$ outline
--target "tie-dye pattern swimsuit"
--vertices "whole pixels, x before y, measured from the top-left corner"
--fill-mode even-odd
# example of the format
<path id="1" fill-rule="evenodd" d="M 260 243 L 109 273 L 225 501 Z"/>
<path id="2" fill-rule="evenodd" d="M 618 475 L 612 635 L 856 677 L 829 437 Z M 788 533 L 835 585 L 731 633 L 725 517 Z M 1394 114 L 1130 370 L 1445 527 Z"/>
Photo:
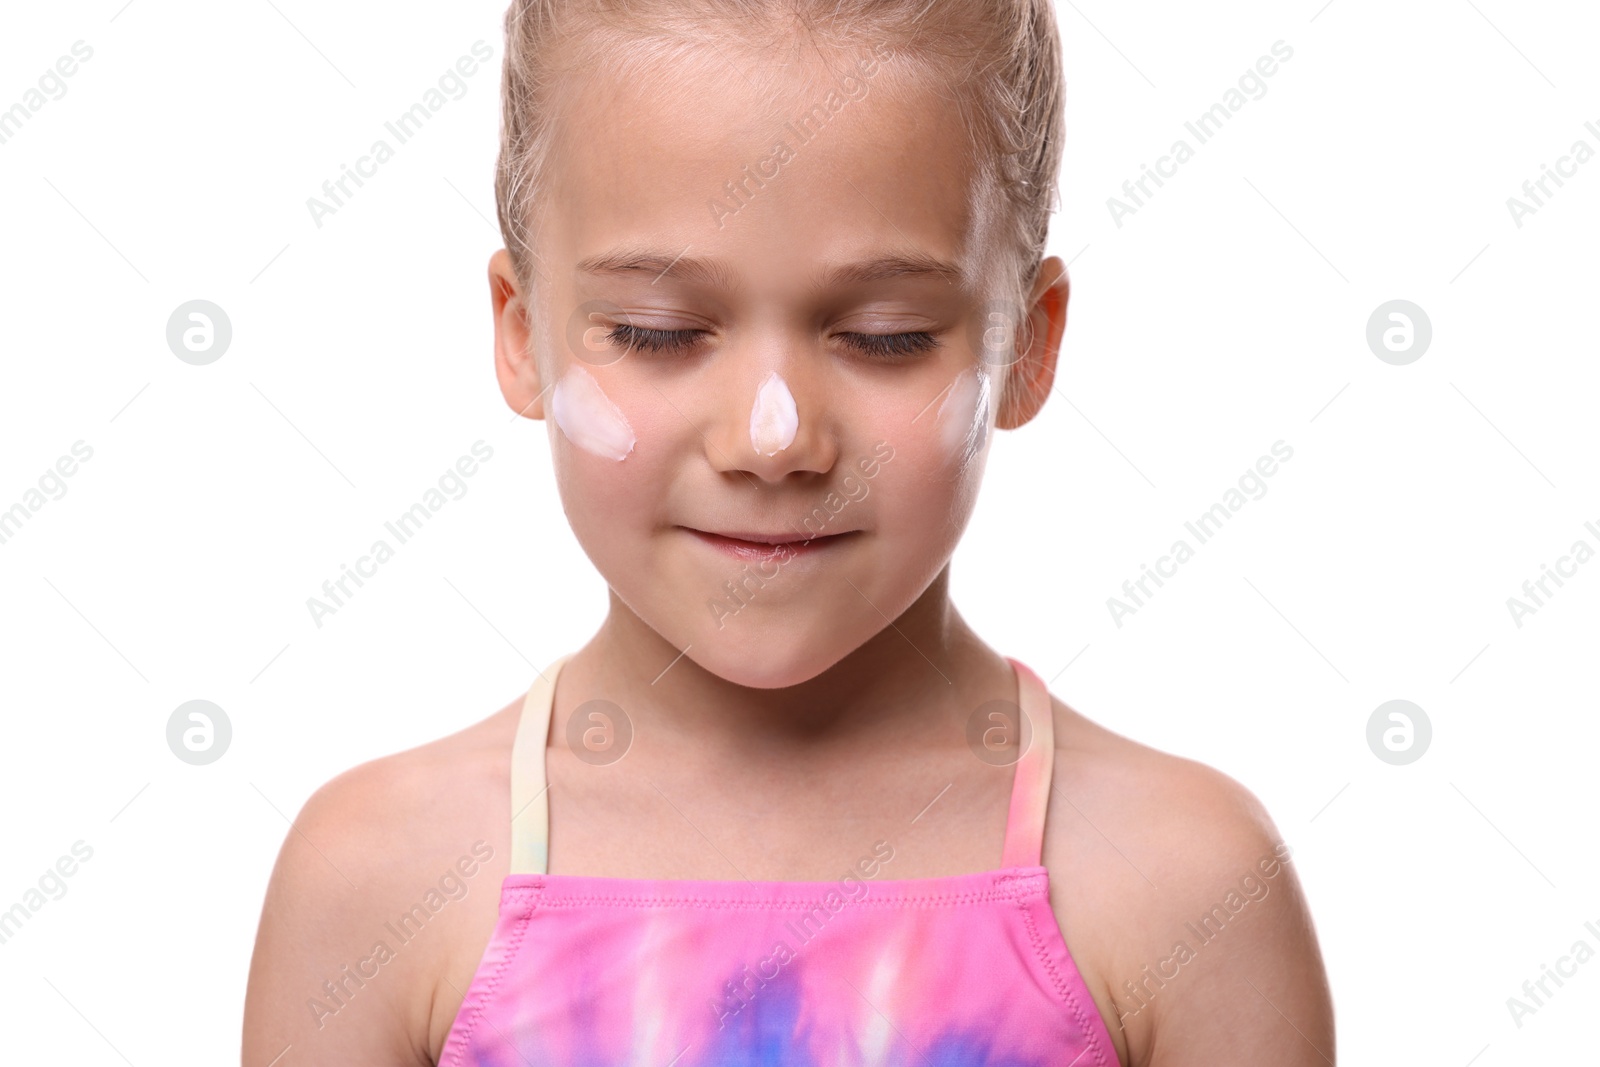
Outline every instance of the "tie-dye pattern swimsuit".
<path id="1" fill-rule="evenodd" d="M 501 891 L 497 924 L 441 1052 L 441 1067 L 1104 1067 L 1118 1064 L 1108 1031 L 1062 937 L 1049 903 L 1040 847 L 1054 751 L 1051 700 L 1039 676 L 1014 658 L 1020 706 L 1034 735 L 1015 767 L 1001 869 L 917 879 L 846 878 L 840 881 L 655 880 L 546 873 L 548 820 L 545 768 L 553 689 L 564 655 L 532 685 L 524 702 L 512 752 L 512 861 Z"/>

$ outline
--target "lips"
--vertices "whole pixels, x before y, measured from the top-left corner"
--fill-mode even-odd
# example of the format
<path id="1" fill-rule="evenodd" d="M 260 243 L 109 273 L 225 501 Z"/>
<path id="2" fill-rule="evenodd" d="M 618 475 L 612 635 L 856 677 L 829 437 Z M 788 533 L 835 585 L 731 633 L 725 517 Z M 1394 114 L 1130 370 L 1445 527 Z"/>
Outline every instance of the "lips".
<path id="1" fill-rule="evenodd" d="M 738 541 L 755 544 L 763 544 L 772 545 L 797 543 L 815 538 L 800 537 L 791 532 L 769 534 L 750 532 L 735 532 L 695 531 L 728 540 Z"/>
<path id="2" fill-rule="evenodd" d="M 822 551 L 849 540 L 850 536 L 859 531 L 846 531 L 835 534 L 806 537 L 798 536 L 792 531 L 769 533 L 753 531 L 723 532 L 711 532 L 685 527 L 687 531 L 704 543 L 736 558 L 761 561 L 776 559 L 787 559 Z"/>

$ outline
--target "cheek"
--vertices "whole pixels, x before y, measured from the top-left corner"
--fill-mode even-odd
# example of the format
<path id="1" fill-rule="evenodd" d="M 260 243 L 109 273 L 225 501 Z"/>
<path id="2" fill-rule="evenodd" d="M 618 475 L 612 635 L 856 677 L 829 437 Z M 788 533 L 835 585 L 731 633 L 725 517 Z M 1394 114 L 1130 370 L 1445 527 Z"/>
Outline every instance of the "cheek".
<path id="1" fill-rule="evenodd" d="M 653 507 L 668 479 L 667 463 L 675 445 L 670 435 L 682 426 L 682 418 L 664 407 L 654 390 L 630 388 L 623 382 L 603 382 L 583 366 L 574 363 L 558 380 L 547 402 L 547 427 L 562 506 L 580 540 L 605 542 L 626 525 L 617 520 Z"/>
<path id="2" fill-rule="evenodd" d="M 550 404 L 551 417 L 556 427 L 573 446 L 595 457 L 618 462 L 625 460 L 632 451 L 637 440 L 630 423 L 623 411 L 608 397 L 594 377 L 583 366 L 571 365 L 553 388 Z"/>
<path id="3" fill-rule="evenodd" d="M 852 440 L 878 440 L 878 463 L 894 469 L 892 481 L 918 497 L 939 497 L 948 500 L 961 494 L 965 483 L 980 475 L 993 421 L 991 376 L 972 362 L 963 367 L 930 374 L 915 385 L 866 395 L 866 399 L 845 413 L 837 425 L 849 427 Z"/>
<path id="4" fill-rule="evenodd" d="M 957 540 L 974 506 L 983 470 L 991 418 L 989 377 L 970 366 L 954 375 L 940 395 L 907 411 L 893 426 L 886 426 L 877 457 L 878 475 L 868 482 L 874 494 L 879 494 L 883 518 L 894 527 L 894 536 L 923 544 Z"/>
<path id="5" fill-rule="evenodd" d="M 937 454 L 946 463 L 962 469 L 968 468 L 987 443 L 990 418 L 991 377 L 976 367 L 969 367 L 958 374 L 946 393 L 936 412 L 934 420 L 934 435 Z"/>
<path id="6" fill-rule="evenodd" d="M 875 548 L 872 567 L 854 578 L 871 603 L 879 605 L 909 605 L 949 561 L 971 517 L 978 486 L 977 476 L 960 473 L 953 476 L 947 453 L 937 433 L 924 433 L 895 442 L 892 458 L 878 461 L 877 475 L 866 481 L 864 471 L 859 474 L 870 490 L 861 507 L 870 514 Z M 931 421 L 926 415 L 913 429 Z"/>

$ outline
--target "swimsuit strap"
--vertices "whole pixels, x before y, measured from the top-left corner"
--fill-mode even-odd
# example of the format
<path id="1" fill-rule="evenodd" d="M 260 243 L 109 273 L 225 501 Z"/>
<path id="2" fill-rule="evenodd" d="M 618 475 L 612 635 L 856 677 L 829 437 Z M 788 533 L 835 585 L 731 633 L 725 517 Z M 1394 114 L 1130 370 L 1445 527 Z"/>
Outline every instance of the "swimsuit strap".
<path id="1" fill-rule="evenodd" d="M 546 750 L 548 743 L 555 681 L 570 653 L 555 660 L 532 684 L 523 703 L 512 749 L 511 778 L 511 856 L 509 872 L 513 874 L 547 874 L 549 813 L 546 771 Z"/>
<path id="2" fill-rule="evenodd" d="M 1054 753 L 1053 704 L 1046 686 L 1036 673 L 1018 660 L 1007 657 L 1015 672 L 1018 683 L 1018 702 L 1025 722 L 1024 739 L 1030 743 L 1015 765 L 1012 795 L 1008 814 L 1002 864 L 1004 868 L 1037 866 L 1041 864 L 1044 821 L 1050 792 Z"/>
<path id="3" fill-rule="evenodd" d="M 546 763 L 555 682 L 570 653 L 555 660 L 530 687 L 523 703 L 512 749 L 511 784 L 512 813 L 510 874 L 547 873 L 549 817 Z M 1053 709 L 1048 690 L 1038 675 L 1020 661 L 1007 657 L 1018 681 L 1018 699 L 1029 744 L 1016 763 L 1003 847 L 1002 867 L 1037 867 L 1041 861 L 1044 819 L 1050 791 L 1054 752 Z"/>

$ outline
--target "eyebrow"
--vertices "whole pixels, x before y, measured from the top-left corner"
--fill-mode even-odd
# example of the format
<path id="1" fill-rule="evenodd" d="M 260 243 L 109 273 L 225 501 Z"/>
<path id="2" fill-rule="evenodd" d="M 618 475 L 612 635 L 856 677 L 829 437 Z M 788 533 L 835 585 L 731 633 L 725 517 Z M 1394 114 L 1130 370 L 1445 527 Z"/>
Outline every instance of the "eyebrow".
<path id="1" fill-rule="evenodd" d="M 653 282 L 666 273 L 682 280 L 731 291 L 739 288 L 733 272 L 724 261 L 708 257 L 695 257 L 648 248 L 617 248 L 579 261 L 575 270 L 585 274 L 622 276 L 632 273 L 649 273 Z M 824 270 L 812 282 L 812 292 L 829 288 L 906 277 L 932 277 L 955 286 L 963 281 L 963 272 L 955 265 L 922 252 L 886 253 Z"/>

